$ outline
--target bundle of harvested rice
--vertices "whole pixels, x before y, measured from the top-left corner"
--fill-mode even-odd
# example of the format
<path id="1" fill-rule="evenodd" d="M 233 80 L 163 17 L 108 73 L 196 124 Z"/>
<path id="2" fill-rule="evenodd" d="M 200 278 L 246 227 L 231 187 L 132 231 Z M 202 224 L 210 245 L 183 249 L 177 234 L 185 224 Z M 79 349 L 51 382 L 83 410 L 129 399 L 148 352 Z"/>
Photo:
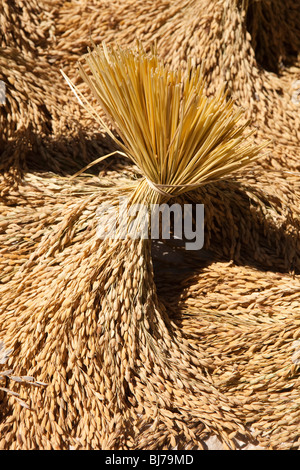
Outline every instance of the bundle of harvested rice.
<path id="1" fill-rule="evenodd" d="M 240 431 L 268 448 L 299 448 L 299 181 L 296 174 L 280 171 L 298 168 L 299 122 L 296 92 L 291 93 L 292 86 L 299 78 L 297 1 L 277 2 L 281 19 L 277 36 L 277 19 L 271 13 L 270 2 L 186 2 L 182 0 L 171 2 L 109 2 L 79 1 L 36 4 L 35 0 L 18 2 L 2 2 L 7 19 L 14 9 L 14 23 L 22 18 L 21 27 L 13 30 L 14 39 L 32 23 L 46 29 L 40 34 L 22 34 L 22 41 L 16 41 L 15 48 L 21 56 L 35 49 L 38 62 L 51 79 L 52 93 L 48 103 L 58 111 L 43 116 L 43 130 L 56 137 L 34 139 L 31 130 L 23 131 L 16 142 L 7 142 L 0 162 L 11 159 L 13 167 L 1 176 L 0 263 L 1 268 L 0 291 L 4 300 L 0 316 L 0 337 L 12 351 L 9 364 L 19 376 L 31 375 L 50 384 L 46 389 L 29 389 L 16 382 L 11 388 L 32 410 L 23 409 L 6 395 L 1 405 L 1 448 L 138 448 L 202 447 L 205 436 L 215 433 L 231 447 L 236 446 Z M 138 254 L 144 250 L 139 241 L 128 241 L 109 247 L 95 236 L 99 225 L 96 210 L 105 200 L 113 206 L 127 187 L 137 188 L 130 164 L 116 165 L 117 161 L 101 164 L 101 178 L 80 177 L 71 183 L 57 174 L 72 174 L 95 158 L 115 149 L 101 139 L 87 141 L 81 133 L 73 141 L 69 126 L 77 115 L 89 136 L 93 130 L 88 114 L 81 114 L 66 95 L 66 89 L 57 77 L 61 66 L 74 78 L 73 63 L 85 50 L 91 36 L 96 43 L 102 40 L 132 44 L 137 34 L 147 44 L 156 39 L 161 53 L 169 63 L 185 68 L 189 55 L 202 63 L 209 93 L 214 93 L 220 82 L 225 81 L 236 102 L 245 106 L 246 116 L 252 118 L 258 141 L 267 136 L 273 140 L 271 157 L 257 160 L 257 165 L 279 169 L 266 174 L 252 170 L 230 180 L 209 184 L 184 195 L 185 201 L 205 203 L 205 247 L 196 256 L 170 246 L 177 257 L 176 265 L 166 256 L 161 261 L 154 257 L 154 281 L 147 245 L 141 267 Z M 8 124 L 18 119 L 8 107 L 0 129 L 15 139 L 14 127 Z M 32 97 L 48 91 L 40 76 L 36 76 L 36 88 L 32 68 Z M 142 274 L 145 278 L 139 288 L 143 294 L 131 303 L 138 309 L 125 308 Z M 32 127 L 41 129 L 41 113 L 30 111 Z M 114 299 L 108 283 L 119 277 L 119 297 Z M 265 22 L 266 34 L 262 42 L 262 31 L 252 30 L 257 22 Z M 161 187 L 157 199 L 180 189 Z M 287 68 L 281 69 L 275 46 L 285 58 Z M 24 160 L 30 163 L 23 179 L 18 171 Z M 17 108 L 30 109 L 21 94 Z M 7 68 L 7 59 L 1 73 L 13 75 Z M 43 42 L 51 28 L 51 42 Z M 4 46 L 8 45 L 8 33 L 4 31 Z M 59 137 L 59 129 L 65 129 L 66 137 Z M 119 175 L 110 168 L 120 169 L 125 176 Z M 289 34 L 294 43 L 288 51 Z M 33 39 L 33 48 L 23 44 Z M 266 43 L 273 52 L 268 56 Z"/>
<path id="2" fill-rule="evenodd" d="M 83 75 L 114 122 L 122 139 L 121 148 L 136 164 L 142 178 L 122 181 L 108 192 L 106 188 L 82 184 L 78 179 L 70 186 L 65 178 L 60 179 L 65 188 L 61 193 L 57 187 L 59 178 L 54 179 L 54 188 L 43 189 L 43 180 L 36 180 L 36 190 L 49 197 L 46 204 L 40 206 L 37 197 L 30 202 L 36 209 L 36 217 L 26 205 L 4 212 L 4 230 L 11 230 L 14 256 L 24 258 L 17 270 L 14 262 L 2 287 L 1 336 L 17 360 L 19 371 L 24 370 L 49 384 L 46 389 L 22 390 L 22 395 L 34 410 L 7 409 L 0 428 L 2 448 L 146 448 L 201 447 L 201 439 L 212 433 L 217 434 L 229 447 L 235 447 L 234 436 L 240 433 L 249 436 L 245 414 L 248 405 L 247 398 L 239 402 L 236 396 L 224 392 L 213 375 L 220 366 L 206 351 L 206 346 L 191 341 L 191 335 L 177 326 L 157 297 L 153 276 L 149 240 L 124 238 L 97 238 L 97 206 L 105 200 L 115 205 L 118 198 L 127 194 L 130 205 L 134 202 L 154 203 L 192 190 L 196 200 L 201 194 L 194 191 L 204 183 L 222 177 L 257 157 L 261 148 L 244 143 L 244 125 L 238 125 L 239 114 L 221 92 L 211 101 L 202 94 L 203 86 L 198 69 L 191 69 L 184 77 L 165 68 L 154 53 L 148 55 L 140 48 L 135 52 L 128 50 L 96 49 L 88 58 L 94 76 Z M 22 221 L 17 228 L 9 225 L 9 218 Z M 13 258 L 11 244 L 1 252 Z M 226 193 L 215 184 L 209 186 L 220 195 Z M 34 236 L 24 240 L 24 235 L 34 232 Z M 11 430 L 6 436 L 3 432 L 4 428 Z M 56 192 L 56 198 L 51 200 L 51 193 Z M 270 209 L 265 211 L 275 220 Z"/>
<path id="3" fill-rule="evenodd" d="M 82 105 L 96 118 L 122 150 L 124 155 L 131 159 L 145 179 L 139 184 L 143 186 L 142 195 L 147 184 L 153 192 L 165 196 L 177 196 L 211 181 L 215 181 L 252 162 L 266 145 L 255 146 L 248 142 L 244 131 L 249 123 L 241 125 L 239 122 L 242 114 L 242 110 L 234 111 L 232 100 L 227 100 L 223 87 L 214 97 L 209 99 L 205 96 L 203 78 L 199 67 L 195 68 L 190 65 L 183 77 L 180 70 L 176 72 L 164 66 L 154 49 L 148 55 L 139 43 L 136 51 L 108 48 L 103 44 L 103 50 L 99 46 L 85 58 L 92 74 L 87 74 L 80 65 L 80 72 L 122 140 L 117 138 L 76 87 L 65 77 Z"/>

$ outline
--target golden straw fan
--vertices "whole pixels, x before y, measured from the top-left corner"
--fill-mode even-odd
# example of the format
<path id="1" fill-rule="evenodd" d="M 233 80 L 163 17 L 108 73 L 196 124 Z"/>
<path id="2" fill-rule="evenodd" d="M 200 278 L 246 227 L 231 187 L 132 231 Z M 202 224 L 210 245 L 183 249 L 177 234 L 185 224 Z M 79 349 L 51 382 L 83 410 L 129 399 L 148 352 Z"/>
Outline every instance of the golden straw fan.
<path id="1" fill-rule="evenodd" d="M 119 145 L 122 150 L 137 166 L 144 179 L 139 186 L 140 196 L 145 193 L 145 184 L 162 196 L 176 196 L 209 182 L 225 177 L 230 173 L 245 166 L 258 157 L 261 150 L 266 144 L 257 146 L 247 141 L 244 131 L 249 122 L 241 124 L 242 110 L 234 110 L 233 104 L 222 88 L 213 98 L 206 98 L 204 90 L 205 84 L 199 67 L 195 69 L 190 62 L 187 73 L 170 70 L 160 60 L 154 47 L 148 55 L 139 43 L 135 50 L 109 47 L 104 44 L 93 49 L 86 57 L 89 73 L 80 65 L 81 76 L 88 85 L 120 137 L 116 138 L 107 125 L 94 108 L 65 75 L 64 75 L 82 105 L 97 119 L 107 132 Z"/>

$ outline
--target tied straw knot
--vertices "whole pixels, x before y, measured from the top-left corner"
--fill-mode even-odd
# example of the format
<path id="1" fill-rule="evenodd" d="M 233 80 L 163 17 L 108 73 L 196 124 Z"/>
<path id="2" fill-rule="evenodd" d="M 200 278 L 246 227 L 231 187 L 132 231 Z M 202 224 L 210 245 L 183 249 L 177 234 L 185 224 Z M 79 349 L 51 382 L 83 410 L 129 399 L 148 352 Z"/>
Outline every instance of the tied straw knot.
<path id="1" fill-rule="evenodd" d="M 145 176 L 144 178 L 148 184 L 150 188 L 157 192 L 158 193 L 162 196 L 166 198 L 170 198 L 175 197 L 179 195 L 176 191 L 172 192 L 168 192 L 163 189 L 169 188 L 174 190 L 179 189 L 183 192 L 189 191 L 200 187 L 203 185 L 199 183 L 191 184 L 179 184 L 175 185 L 167 184 L 155 183 Z M 206 184 L 208 183 L 207 181 Z"/>

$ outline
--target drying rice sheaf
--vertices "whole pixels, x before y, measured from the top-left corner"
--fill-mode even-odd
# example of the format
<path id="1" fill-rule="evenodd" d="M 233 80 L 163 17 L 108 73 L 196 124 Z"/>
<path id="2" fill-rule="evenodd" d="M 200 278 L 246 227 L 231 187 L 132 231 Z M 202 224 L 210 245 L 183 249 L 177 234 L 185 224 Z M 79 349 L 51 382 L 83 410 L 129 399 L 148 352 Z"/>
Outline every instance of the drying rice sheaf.
<path id="1" fill-rule="evenodd" d="M 202 449 L 210 436 L 217 436 L 225 448 L 239 448 L 244 441 L 272 449 L 299 448 L 300 395 L 299 390 L 299 291 L 299 107 L 296 83 L 299 78 L 299 1 L 271 2 L 155 0 L 151 1 L 98 2 L 93 0 L 70 2 L 3 1 L 1 5 L 1 29 L 0 79 L 6 84 L 6 104 L 0 106 L 1 145 L 0 164 L 0 342 L 0 449 Z M 77 78 L 75 64 L 92 41 L 133 46 L 139 37 L 148 51 L 153 41 L 165 63 L 185 77 L 191 57 L 205 75 L 204 93 L 214 96 L 224 82 L 235 103 L 245 109 L 239 120 L 242 128 L 247 119 L 257 145 L 270 138 L 268 157 L 258 153 L 254 163 L 233 175 L 194 188 L 166 186 L 168 171 L 162 181 L 148 168 L 117 154 L 75 178 L 69 178 L 91 162 L 119 148 L 111 124 L 100 103 L 90 100 L 102 127 L 73 99 L 59 73 L 62 68 L 83 95 L 89 99 L 87 83 Z M 205 204 L 205 245 L 199 252 L 188 252 L 169 239 L 151 243 L 144 240 L 99 240 L 97 209 L 103 201 L 115 205 L 121 196 L 139 197 L 144 188 L 145 198 L 167 199 L 166 193 L 174 193 L 171 201 Z M 87 65 L 82 64 L 82 77 L 90 76 Z"/>

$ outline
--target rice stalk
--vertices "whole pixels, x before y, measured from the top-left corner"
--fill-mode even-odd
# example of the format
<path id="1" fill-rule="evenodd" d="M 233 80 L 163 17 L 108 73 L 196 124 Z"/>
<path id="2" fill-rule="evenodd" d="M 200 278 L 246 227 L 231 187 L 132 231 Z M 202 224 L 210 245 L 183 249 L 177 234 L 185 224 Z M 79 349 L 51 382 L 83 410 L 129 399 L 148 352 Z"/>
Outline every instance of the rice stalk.
<path id="1" fill-rule="evenodd" d="M 169 196 L 178 196 L 192 189 L 224 177 L 236 170 L 242 168 L 257 159 L 266 143 L 259 146 L 245 140 L 253 134 L 244 135 L 249 122 L 241 124 L 242 110 L 235 110 L 232 100 L 227 98 L 223 88 L 213 97 L 207 98 L 204 93 L 204 81 L 199 67 L 195 68 L 190 63 L 185 74 L 180 71 L 172 71 L 161 62 L 154 47 L 148 55 L 139 43 L 136 50 L 108 47 L 104 44 L 97 47 L 85 57 L 90 71 L 90 75 L 80 66 L 81 75 L 88 85 L 120 137 L 116 138 L 105 122 L 79 90 L 64 75 L 80 102 L 100 123 L 109 135 L 117 142 L 123 153 L 134 162 L 147 182 L 155 189 L 162 190 Z"/>

